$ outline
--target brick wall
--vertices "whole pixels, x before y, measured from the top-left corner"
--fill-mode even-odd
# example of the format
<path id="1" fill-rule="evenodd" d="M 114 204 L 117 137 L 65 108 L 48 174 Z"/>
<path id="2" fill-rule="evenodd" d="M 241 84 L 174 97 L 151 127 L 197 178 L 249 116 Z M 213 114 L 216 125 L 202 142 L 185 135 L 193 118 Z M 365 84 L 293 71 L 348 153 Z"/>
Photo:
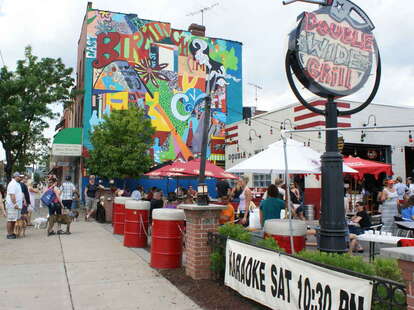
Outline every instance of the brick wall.
<path id="1" fill-rule="evenodd" d="M 222 210 L 185 210 L 186 220 L 186 274 L 194 279 L 207 279 L 211 278 L 210 261 L 211 247 L 207 244 L 208 232 L 215 232 L 219 224 L 219 215 Z"/>
<path id="2" fill-rule="evenodd" d="M 414 270 L 414 262 L 406 261 L 402 260 L 398 260 L 398 263 L 400 268 L 402 272 L 402 275 L 406 283 L 407 297 L 407 309 L 412 310 L 414 310 L 414 276 L 413 278 Z"/>

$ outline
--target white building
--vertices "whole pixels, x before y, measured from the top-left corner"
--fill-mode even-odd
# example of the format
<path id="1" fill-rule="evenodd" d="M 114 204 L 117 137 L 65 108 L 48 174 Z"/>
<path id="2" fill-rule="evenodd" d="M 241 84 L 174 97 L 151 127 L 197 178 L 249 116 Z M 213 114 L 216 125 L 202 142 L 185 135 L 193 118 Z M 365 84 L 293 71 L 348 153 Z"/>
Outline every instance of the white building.
<path id="1" fill-rule="evenodd" d="M 226 141 L 226 169 L 230 168 L 241 161 L 265 148 L 270 144 L 279 140 L 281 136 L 281 127 L 286 129 L 325 128 L 324 116 L 311 112 L 298 102 L 293 104 L 252 117 L 250 121 L 244 120 L 227 126 Z M 408 176 L 413 176 L 414 162 L 414 145 L 410 139 L 410 129 L 414 132 L 414 128 L 400 128 L 398 129 L 380 129 L 372 131 L 340 131 L 338 135 L 343 137 L 345 143 L 342 155 L 350 155 L 392 164 L 394 176 L 400 176 L 404 179 Z M 361 112 L 348 116 L 338 118 L 338 127 L 362 127 L 366 125 L 372 126 L 401 125 L 413 124 L 414 108 L 396 105 L 380 104 L 371 104 Z M 323 153 L 325 149 L 325 132 L 309 132 L 293 133 L 291 138 L 305 143 L 317 151 Z M 250 187 L 264 187 L 271 183 L 277 175 L 271 175 L 252 174 L 250 178 Z M 356 107 L 361 103 L 341 100 L 338 107 L 341 111 Z M 313 177 L 305 179 L 305 187 L 320 187 Z M 313 102 L 317 106 L 323 106 L 323 101 L 318 99 Z M 363 143 L 361 139 L 363 135 Z"/>

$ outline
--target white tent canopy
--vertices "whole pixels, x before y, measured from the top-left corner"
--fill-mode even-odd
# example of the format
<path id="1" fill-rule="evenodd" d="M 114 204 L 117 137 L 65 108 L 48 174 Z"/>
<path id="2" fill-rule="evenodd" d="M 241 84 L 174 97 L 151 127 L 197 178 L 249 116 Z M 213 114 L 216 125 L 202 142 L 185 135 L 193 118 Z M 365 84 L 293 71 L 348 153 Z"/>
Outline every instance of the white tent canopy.
<path id="1" fill-rule="evenodd" d="M 272 144 L 265 150 L 245 160 L 226 170 L 227 172 L 234 173 L 262 173 L 266 174 L 275 173 L 285 174 L 285 161 L 284 156 L 283 141 L 281 140 Z M 321 165 L 320 158 L 321 154 L 309 147 L 304 146 L 303 143 L 291 139 L 287 139 L 286 148 L 288 164 L 288 170 L 289 174 L 321 174 Z M 346 173 L 358 173 L 353 169 L 345 165 L 344 165 L 342 170 Z"/>

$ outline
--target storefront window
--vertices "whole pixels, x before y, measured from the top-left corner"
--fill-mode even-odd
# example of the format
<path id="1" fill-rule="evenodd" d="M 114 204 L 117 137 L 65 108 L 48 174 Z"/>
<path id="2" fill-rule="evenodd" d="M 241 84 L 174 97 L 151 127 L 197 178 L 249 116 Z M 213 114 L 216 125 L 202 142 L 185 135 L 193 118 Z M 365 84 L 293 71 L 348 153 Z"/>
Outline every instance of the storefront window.
<path id="1" fill-rule="evenodd" d="M 255 174 L 257 173 L 253 174 L 253 187 L 268 187 L 271 183 L 271 174 Z"/>

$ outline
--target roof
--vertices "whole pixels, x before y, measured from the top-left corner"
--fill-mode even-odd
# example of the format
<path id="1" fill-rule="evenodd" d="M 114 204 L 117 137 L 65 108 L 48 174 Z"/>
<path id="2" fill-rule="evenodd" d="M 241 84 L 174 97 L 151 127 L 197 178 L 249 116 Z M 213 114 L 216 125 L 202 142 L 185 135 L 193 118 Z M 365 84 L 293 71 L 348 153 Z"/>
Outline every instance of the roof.
<path id="1" fill-rule="evenodd" d="M 88 8 L 87 11 L 103 11 L 118 14 L 133 14 L 137 15 L 137 13 L 129 13 L 121 12 L 106 10 L 102 10 L 95 8 Z M 221 38 L 205 36 L 203 37 L 211 39 L 221 40 L 238 43 L 241 45 L 243 45 L 243 43 L 239 41 Z M 169 22 L 160 21 L 156 20 L 153 20 L 143 19 L 147 21 L 165 23 L 171 25 L 171 23 Z M 173 27 L 174 30 L 189 32 L 189 30 L 178 29 Z"/>
<path id="2" fill-rule="evenodd" d="M 252 117 L 253 118 L 260 117 L 280 111 L 299 105 L 300 105 L 300 101 L 294 101 L 296 102 L 292 103 L 275 108 L 268 111 Z M 414 109 L 414 106 L 401 105 L 381 103 L 376 103 L 374 102 L 370 104 L 372 104 L 378 106 L 382 106 L 395 108 L 408 109 Z M 350 103 L 351 105 L 354 104 L 361 104 L 361 102 L 354 101 L 348 100 L 344 100 L 340 99 L 341 102 Z M 310 102 L 317 100 L 325 100 L 324 98 L 316 97 L 312 97 L 307 99 L 309 103 Z"/>

